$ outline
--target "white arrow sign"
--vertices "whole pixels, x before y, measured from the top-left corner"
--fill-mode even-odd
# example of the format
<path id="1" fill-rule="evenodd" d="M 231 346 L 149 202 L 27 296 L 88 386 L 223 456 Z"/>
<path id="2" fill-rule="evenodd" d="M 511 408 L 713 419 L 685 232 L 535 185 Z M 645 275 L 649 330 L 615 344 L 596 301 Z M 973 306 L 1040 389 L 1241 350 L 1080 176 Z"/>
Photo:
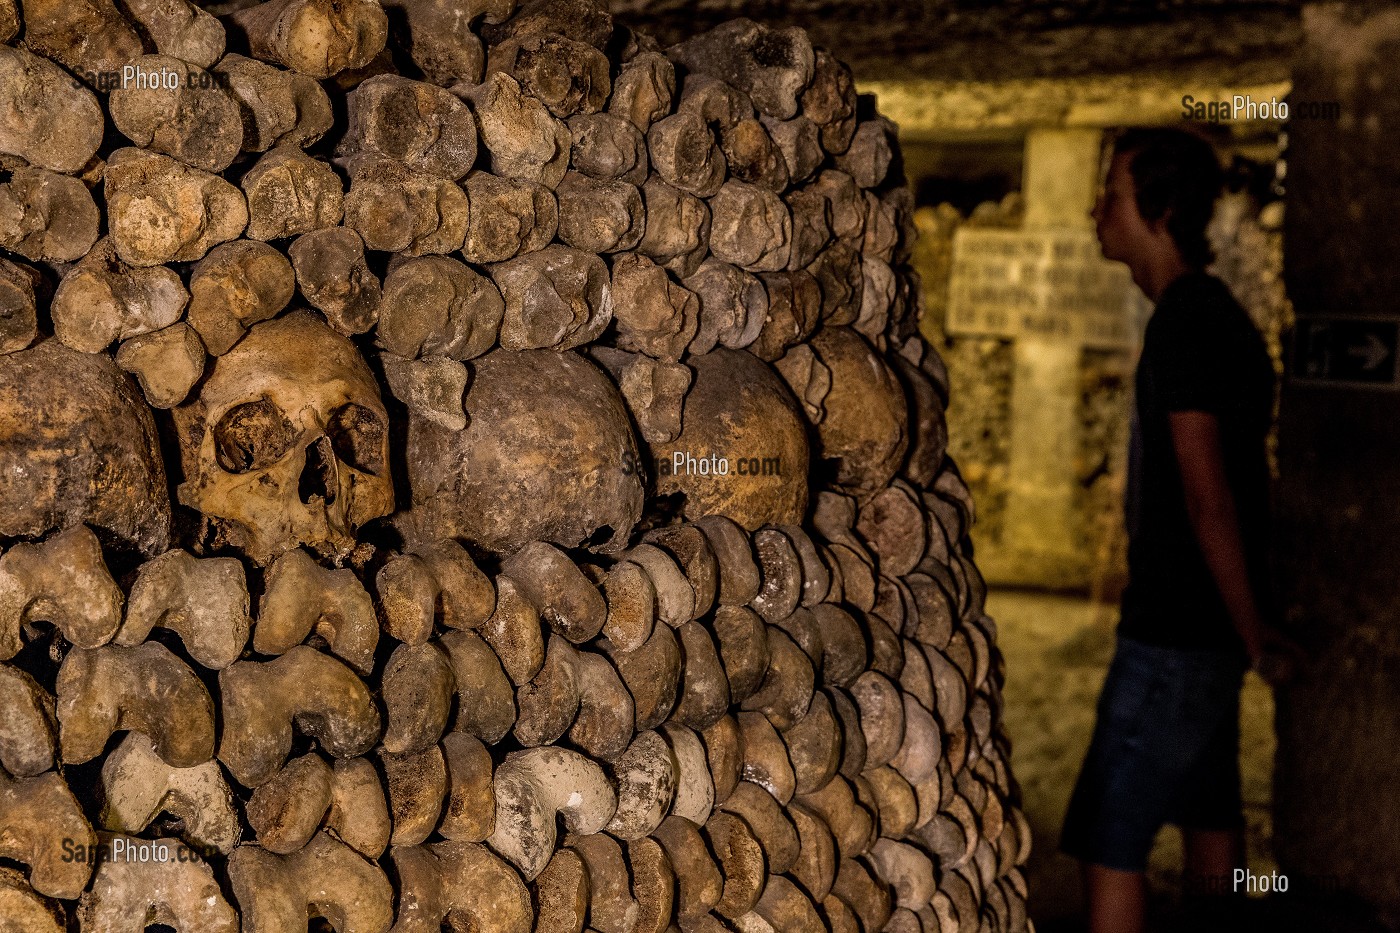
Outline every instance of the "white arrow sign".
<path id="1" fill-rule="evenodd" d="M 1367 333 L 1365 345 L 1359 346 L 1353 345 L 1348 348 L 1348 353 L 1362 361 L 1363 369 L 1370 370 L 1376 369 L 1389 355 L 1389 349 L 1381 339 L 1374 333 Z"/>

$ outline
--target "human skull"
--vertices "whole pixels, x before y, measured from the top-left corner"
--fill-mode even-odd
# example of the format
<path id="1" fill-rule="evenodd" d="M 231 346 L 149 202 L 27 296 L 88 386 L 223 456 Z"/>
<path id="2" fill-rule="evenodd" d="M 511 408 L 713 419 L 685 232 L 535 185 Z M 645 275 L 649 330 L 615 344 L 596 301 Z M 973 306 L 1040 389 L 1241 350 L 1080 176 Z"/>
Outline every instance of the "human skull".
<path id="1" fill-rule="evenodd" d="M 534 540 L 610 553 L 625 548 L 644 507 L 639 451 L 621 394 L 602 371 L 577 353 L 548 350 L 498 350 L 472 361 L 472 381 L 463 402 L 469 422 L 465 430 L 451 430 L 418 416 L 409 418 L 408 466 L 413 505 L 403 529 L 408 537 L 459 538 L 494 554 L 505 555 Z"/>
<path id="2" fill-rule="evenodd" d="M 357 529 L 370 520 L 391 513 L 394 503 L 388 452 L 389 421 L 375 379 L 354 345 L 311 313 L 303 311 L 254 326 L 230 352 L 218 359 L 194 402 L 174 410 L 186 480 L 178 488 L 179 501 L 202 512 L 213 525 L 219 540 L 240 550 L 263 566 L 285 551 L 299 545 L 340 561 L 354 548 Z"/>
<path id="3" fill-rule="evenodd" d="M 806 513 L 809 481 L 809 450 L 806 425 L 800 405 L 785 382 L 765 363 L 747 351 L 719 348 L 689 360 L 696 374 L 683 408 L 681 433 L 674 441 L 649 445 L 658 495 L 684 494 L 683 515 L 691 521 L 712 514 L 724 514 L 752 532 L 766 524 L 799 524 Z"/>
<path id="4" fill-rule="evenodd" d="M 827 327 L 821 329 L 811 338 L 811 347 L 831 373 L 831 388 L 824 400 L 825 417 L 816 425 L 820 456 L 834 473 L 835 482 L 862 501 L 882 490 L 899 471 L 909 447 L 908 404 L 902 387 L 893 370 L 859 333 L 848 327 Z"/>
<path id="5" fill-rule="evenodd" d="M 82 524 L 92 527 L 106 545 L 154 556 L 169 547 L 171 509 L 155 423 L 150 409 L 133 380 L 104 355 L 77 352 L 51 338 L 23 351 L 0 355 L 0 536 L 33 537 Z"/>

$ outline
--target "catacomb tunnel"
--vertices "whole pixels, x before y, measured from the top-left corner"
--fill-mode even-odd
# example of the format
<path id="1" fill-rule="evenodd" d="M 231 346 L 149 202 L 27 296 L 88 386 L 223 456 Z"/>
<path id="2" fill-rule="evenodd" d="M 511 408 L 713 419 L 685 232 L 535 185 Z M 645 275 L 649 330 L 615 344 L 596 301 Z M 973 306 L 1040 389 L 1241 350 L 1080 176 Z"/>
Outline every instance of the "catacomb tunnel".
<path id="1" fill-rule="evenodd" d="M 0 933 L 1021 933 L 1400 929 L 1400 589 L 1391 566 L 1400 366 L 1393 134 L 1400 11 L 1361 0 L 983 3 L 958 0 L 0 0 Z"/>

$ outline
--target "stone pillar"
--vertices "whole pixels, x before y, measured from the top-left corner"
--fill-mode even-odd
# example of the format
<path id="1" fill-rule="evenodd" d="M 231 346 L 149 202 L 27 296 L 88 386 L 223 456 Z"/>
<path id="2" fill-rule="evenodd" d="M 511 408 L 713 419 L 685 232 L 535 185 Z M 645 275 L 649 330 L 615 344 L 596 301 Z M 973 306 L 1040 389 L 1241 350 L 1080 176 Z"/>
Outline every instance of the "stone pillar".
<path id="1" fill-rule="evenodd" d="M 1088 555 L 1084 539 L 1084 516 L 1078 506 L 1075 463 L 1081 438 L 1079 415 L 1081 342 L 1024 334 L 1014 343 L 1007 499 L 1002 537 L 1005 563 L 1018 566 L 1026 582 L 1057 587 L 1085 585 L 1088 572 Z M 1100 161 L 1101 133 L 1098 129 L 1036 129 L 1027 136 L 1023 186 L 1026 232 L 1060 230 L 1091 231 Z"/>
<path id="2" fill-rule="evenodd" d="M 1280 408 L 1278 493 L 1275 532 L 1277 580 L 1286 622 L 1316 657 L 1309 676 L 1281 693 L 1278 705 L 1279 747 L 1275 791 L 1277 856 L 1295 890 L 1310 877 L 1376 904 L 1395 923 L 1400 922 L 1400 571 L 1395 549 L 1400 534 L 1400 391 L 1285 381 Z M 1304 38 L 1290 102 L 1295 111 L 1306 101 L 1338 101 L 1339 120 L 1293 120 L 1289 132 L 1285 266 L 1288 291 L 1298 314 L 1325 321 L 1329 316 L 1374 317 L 1400 315 L 1400 268 L 1394 210 L 1400 198 L 1394 141 L 1400 137 L 1400 58 L 1400 11 L 1383 4 L 1332 3 L 1304 6 Z"/>

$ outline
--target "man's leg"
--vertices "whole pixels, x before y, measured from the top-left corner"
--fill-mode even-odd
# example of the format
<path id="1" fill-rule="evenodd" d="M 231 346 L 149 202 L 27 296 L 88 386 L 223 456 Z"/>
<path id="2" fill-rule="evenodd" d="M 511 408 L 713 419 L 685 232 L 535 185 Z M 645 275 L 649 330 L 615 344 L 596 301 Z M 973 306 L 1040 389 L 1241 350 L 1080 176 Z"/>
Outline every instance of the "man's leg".
<path id="1" fill-rule="evenodd" d="M 1234 869 L 1243 865 L 1243 836 L 1240 830 L 1217 830 L 1183 829 L 1185 860 L 1183 910 L 1184 926 L 1196 933 L 1236 933 L 1241 930 L 1260 929 L 1257 922 L 1251 923 L 1246 913 L 1248 904 L 1243 891 L 1233 892 Z"/>
<path id="2" fill-rule="evenodd" d="M 1084 862 L 1083 868 L 1090 933 L 1143 933 L 1146 916 L 1146 890 L 1145 873 L 1119 870 Z"/>
<path id="3" fill-rule="evenodd" d="M 1241 830 L 1213 830 L 1185 829 L 1183 833 L 1185 853 L 1185 886 L 1187 891 L 1205 894 L 1231 894 L 1234 869 L 1243 866 L 1243 835 Z"/>
<path id="4" fill-rule="evenodd" d="M 1185 860 L 1184 890 L 1205 902 L 1206 910 L 1219 910 L 1232 891 L 1235 870 L 1244 866 L 1245 852 L 1239 760 L 1239 678 L 1228 669 L 1217 676 L 1202 676 L 1191 693 L 1219 711 L 1220 721 L 1195 765 L 1183 783 L 1185 791 L 1178 825 L 1182 826 Z M 1201 710 L 1202 719 L 1208 710 Z"/>
<path id="5" fill-rule="evenodd" d="M 1170 727 L 1179 694 L 1174 659 L 1170 651 L 1120 637 L 1099 701 L 1095 732 L 1067 811 L 1061 842 L 1062 850 L 1080 860 L 1090 932 L 1095 933 L 1141 933 L 1145 926 L 1147 888 L 1145 870 L 1153 840 L 1167 819 L 1176 778 L 1173 768 Z"/>

